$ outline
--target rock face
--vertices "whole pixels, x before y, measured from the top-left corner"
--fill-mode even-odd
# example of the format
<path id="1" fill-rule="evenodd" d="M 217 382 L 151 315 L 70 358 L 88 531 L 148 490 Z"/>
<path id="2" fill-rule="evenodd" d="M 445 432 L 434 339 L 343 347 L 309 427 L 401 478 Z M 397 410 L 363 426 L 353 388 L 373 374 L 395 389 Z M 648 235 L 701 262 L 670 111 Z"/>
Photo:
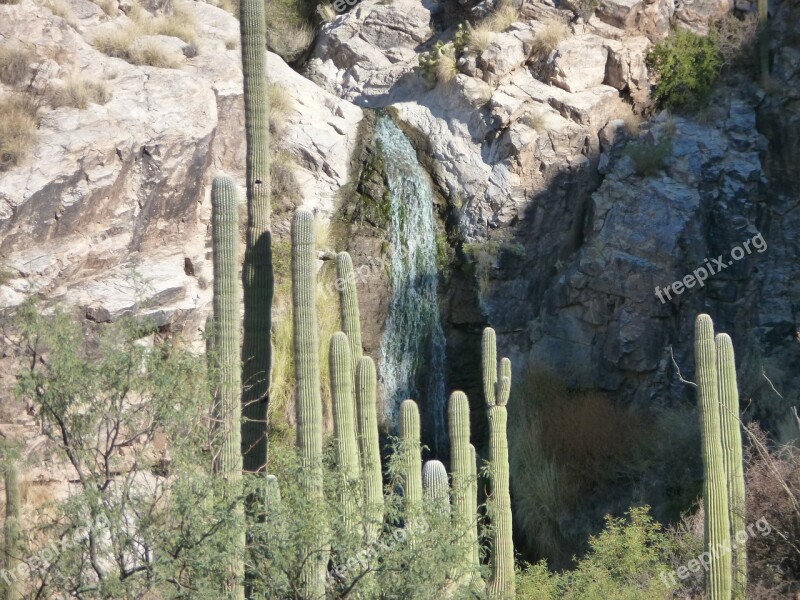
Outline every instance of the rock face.
<path id="1" fill-rule="evenodd" d="M 213 175 L 224 171 L 241 181 L 241 199 L 244 203 L 244 123 L 238 23 L 230 13 L 200 2 L 186 3 L 197 21 L 198 55 L 183 60 L 178 70 L 135 65 L 100 53 L 88 43 L 99 29 L 126 22 L 123 14 L 113 22 L 94 4 L 84 0 L 70 0 L 76 20 L 75 27 L 28 0 L 16 5 L 0 5 L 0 43 L 23 41 L 38 56 L 33 87 L 39 93 L 76 70 L 90 80 L 104 82 L 112 96 L 104 105 L 92 104 L 85 108 L 42 108 L 38 140 L 30 156 L 20 165 L 0 174 L 0 267 L 6 276 L 0 281 L 0 310 L 15 306 L 33 293 L 48 304 L 63 302 L 78 306 L 88 321 L 107 322 L 134 311 L 151 316 L 163 331 L 183 330 L 195 343 L 211 308 L 210 185 Z M 276 54 L 268 55 L 269 78 L 283 88 L 290 102 L 273 135 L 276 146 L 295 161 L 291 167 L 299 187 L 295 195 L 325 218 L 332 216 L 337 191 L 346 183 L 363 113 L 359 108 L 328 93 L 289 68 Z M 0 432 L 33 447 L 40 443 L 36 418 L 12 399 L 14 363 L 0 351 Z M 56 494 L 63 493 L 63 468 L 48 462 L 26 470 L 25 479 Z M 289 210 L 272 215 L 277 242 L 288 234 Z M 176 38 L 167 38 L 176 47 L 184 43 Z"/>
<path id="2" fill-rule="evenodd" d="M 98 28 L 106 27 L 93 12 L 74 29 L 42 8 L 24 3 L 0 8 L 9 15 L 0 22 L 0 37 L 26 40 L 34 46 L 43 63 L 39 66 L 58 78 L 76 68 L 88 78 L 106 82 L 113 95 L 105 105 L 91 104 L 84 110 L 66 107 L 43 112 L 38 143 L 26 163 L 0 176 L 0 253 L 4 265 L 14 277 L 0 288 L 0 303 L 5 307 L 19 303 L 31 287 L 47 299 L 85 306 L 88 314 L 118 316 L 145 300 L 153 305 L 158 320 L 165 323 L 192 312 L 194 323 L 202 323 L 209 308 L 210 291 L 202 280 L 211 278 L 211 263 L 207 259 L 210 178 L 221 170 L 242 178 L 244 163 L 242 84 L 238 46 L 238 23 L 230 14 L 204 3 L 189 4 L 199 24 L 199 54 L 176 70 L 134 65 L 101 54 L 88 43 Z M 270 75 L 292 99 L 284 121 L 276 135 L 282 150 L 296 158 L 295 176 L 300 186 L 297 195 L 324 215 L 332 214 L 335 193 L 345 182 L 362 110 L 325 92 L 287 66 L 277 55 L 269 54 Z M 277 236 L 288 231 L 288 215 L 275 214 Z M 60 63 L 45 57 L 57 55 Z"/>

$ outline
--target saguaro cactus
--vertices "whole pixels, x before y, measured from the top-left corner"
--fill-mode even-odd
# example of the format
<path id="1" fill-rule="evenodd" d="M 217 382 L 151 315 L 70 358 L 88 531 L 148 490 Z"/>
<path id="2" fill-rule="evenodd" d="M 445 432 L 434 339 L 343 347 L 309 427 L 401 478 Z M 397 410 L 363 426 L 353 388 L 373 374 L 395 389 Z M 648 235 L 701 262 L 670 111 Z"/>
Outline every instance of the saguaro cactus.
<path id="1" fill-rule="evenodd" d="M 22 590 L 23 588 L 18 567 L 23 557 L 23 544 L 20 512 L 21 508 L 21 501 L 17 468 L 15 463 L 9 460 L 5 467 L 4 474 L 4 480 L 6 499 L 6 510 L 4 528 L 5 543 L 4 550 L 4 568 L 9 577 L 4 588 L 4 600 L 22 600 L 23 596 Z"/>
<path id="2" fill-rule="evenodd" d="M 212 232 L 214 280 L 213 285 L 213 340 L 211 344 L 219 371 L 218 411 L 221 433 L 221 445 L 219 457 L 219 473 L 228 481 L 227 490 L 233 500 L 240 496 L 242 483 L 241 424 L 241 383 L 238 268 L 238 212 L 235 182 L 229 176 L 214 177 L 212 184 Z M 228 545 L 229 551 L 228 578 L 224 588 L 236 598 L 244 599 L 244 563 L 245 537 L 242 505 L 237 502 L 234 509 L 240 524 L 234 532 Z"/>
<path id="3" fill-rule="evenodd" d="M 350 343 L 352 361 L 354 370 L 363 353 L 361 335 L 360 316 L 353 264 L 350 255 L 346 252 L 339 252 L 336 257 L 337 279 L 337 287 L 340 291 L 340 303 L 342 326 L 344 332 L 347 336 Z"/>
<path id="4" fill-rule="evenodd" d="M 417 404 L 413 400 L 407 399 L 402 402 L 400 408 L 399 430 L 400 434 L 402 457 L 402 485 L 404 497 L 405 518 L 407 523 L 411 522 L 418 515 L 422 500 L 420 425 L 420 419 Z"/>
<path id="5" fill-rule="evenodd" d="M 464 536 L 464 555 L 461 566 L 465 574 L 477 568 L 474 558 L 473 546 L 478 544 L 476 523 L 477 515 L 477 490 L 473 491 L 473 474 L 476 469 L 474 453 L 470 443 L 470 410 L 467 396 L 462 391 L 454 391 L 450 397 L 448 407 L 448 430 L 451 446 L 453 524 L 459 534 Z"/>
<path id="6" fill-rule="evenodd" d="M 746 591 L 747 577 L 747 564 L 746 543 L 739 543 L 741 531 L 746 539 L 745 491 L 740 423 L 739 399 L 732 341 L 726 333 L 716 334 L 715 342 L 720 395 L 721 440 L 726 473 L 731 529 L 731 543 L 736 545 L 733 550 L 733 585 L 732 596 L 734 600 L 744 600 Z"/>
<path id="7" fill-rule="evenodd" d="M 334 424 L 334 435 L 337 463 L 341 479 L 338 491 L 344 510 L 344 517 L 347 530 L 355 537 L 361 528 L 359 494 L 357 489 L 360 473 L 359 451 L 355 429 L 356 425 L 355 402 L 353 397 L 352 366 L 349 343 L 346 335 L 342 332 L 336 332 L 331 336 L 329 358 Z"/>
<path id="8" fill-rule="evenodd" d="M 709 600 L 731 600 L 731 574 L 730 525 L 727 486 L 721 436 L 718 377 L 713 325 L 711 318 L 704 313 L 697 317 L 695 327 L 695 356 L 701 427 L 704 480 L 703 494 L 705 513 L 705 550 L 710 554 L 710 565 L 706 575 L 706 595 Z"/>
<path id="9" fill-rule="evenodd" d="M 477 457 L 475 447 L 471 444 L 469 445 L 470 455 L 470 459 L 471 477 L 470 481 L 471 489 L 469 498 L 470 504 L 470 514 L 475 515 L 472 522 L 470 535 L 472 552 L 472 569 L 476 572 L 475 579 L 480 579 L 480 575 L 477 572 L 480 566 L 480 552 L 478 530 L 477 500 L 478 494 L 477 463 Z"/>
<path id="10" fill-rule="evenodd" d="M 510 499 L 507 430 L 507 404 L 510 392 L 511 378 L 511 366 L 509 358 L 503 358 L 500 364 L 500 372 L 498 377 L 496 349 L 496 335 L 492 328 L 486 327 L 483 333 L 482 354 L 484 395 L 486 399 L 490 434 L 490 461 L 489 472 L 491 483 L 490 509 L 489 513 L 493 526 L 493 550 L 491 558 L 492 573 L 487 590 L 489 598 L 510 599 L 515 596 L 514 563 L 514 552 L 512 534 L 512 516 Z"/>
<path id="11" fill-rule="evenodd" d="M 316 312 L 316 264 L 313 213 L 304 209 L 298 209 L 293 218 L 291 230 L 292 252 L 292 286 L 296 391 L 296 442 L 305 473 L 302 483 L 307 498 L 314 503 L 323 503 L 322 444 L 322 406 L 320 384 L 319 345 Z M 320 547 L 304 548 L 303 565 L 301 580 L 303 598 L 323 598 L 327 558 Z M 325 532 L 325 525 L 321 523 L 321 529 Z"/>
<path id="12" fill-rule="evenodd" d="M 266 28 L 264 0 L 240 0 L 240 26 L 245 112 L 247 217 L 246 247 L 243 267 L 244 311 L 243 327 L 244 335 L 242 351 L 244 386 L 242 396 L 244 420 L 242 424 L 242 449 L 245 470 L 255 472 L 265 468 L 267 455 L 267 433 L 266 426 L 271 364 L 271 312 L 274 287 L 272 257 L 269 155 L 269 105 L 266 72 Z"/>
<path id="13" fill-rule="evenodd" d="M 382 527 L 384 508 L 380 451 L 378 434 L 376 400 L 376 371 L 374 363 L 370 357 L 360 357 L 356 367 L 356 404 L 358 427 L 358 437 L 365 492 L 365 538 L 368 544 L 377 541 Z"/>
<path id="14" fill-rule="evenodd" d="M 444 464 L 437 460 L 431 460 L 425 462 L 422 469 L 423 498 L 428 506 L 433 510 L 442 513 L 448 513 L 450 512 L 448 475 Z"/>
<path id="15" fill-rule="evenodd" d="M 759 25 L 758 37 L 759 67 L 762 84 L 767 85 L 769 78 L 769 64 L 770 42 L 770 27 L 768 11 L 768 0 L 757 0 L 758 27 Z"/>

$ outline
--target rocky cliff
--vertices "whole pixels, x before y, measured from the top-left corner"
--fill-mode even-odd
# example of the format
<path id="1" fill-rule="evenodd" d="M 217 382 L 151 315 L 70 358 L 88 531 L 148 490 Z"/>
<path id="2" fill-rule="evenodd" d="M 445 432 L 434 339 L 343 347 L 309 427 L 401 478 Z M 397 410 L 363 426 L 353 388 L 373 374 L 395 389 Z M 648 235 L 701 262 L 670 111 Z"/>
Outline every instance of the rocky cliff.
<path id="1" fill-rule="evenodd" d="M 419 54 L 453 37 L 457 21 L 488 12 L 487 4 L 366 0 L 320 28 L 309 60 L 295 71 L 271 53 L 269 77 L 290 96 L 284 124 L 276 125 L 275 144 L 293 159 L 292 176 L 299 189 L 278 207 L 277 237 L 285 236 L 288 211 L 301 202 L 328 217 L 343 213 L 357 268 L 382 252 L 382 223 L 362 203 L 381 200 L 383 179 L 370 138 L 371 109 L 386 110 L 409 136 L 434 184 L 447 260 L 440 306 L 448 334 L 448 386 L 464 386 L 477 399 L 478 332 L 488 323 L 498 330 L 499 344 L 518 366 L 552 371 L 570 385 L 613 392 L 622 401 L 648 405 L 690 402 L 690 391 L 678 381 L 673 362 L 691 372 L 690 330 L 696 313 L 707 310 L 736 343 L 744 396 L 753 398 L 752 414 L 776 426 L 789 406 L 769 389 L 763 370 L 779 390 L 797 390 L 797 273 L 798 108 L 800 49 L 790 24 L 798 22 L 798 3 L 786 1 L 774 5 L 773 85 L 768 94 L 747 78 L 716 90 L 705 113 L 689 117 L 654 112 L 645 55 L 653 43 L 669 34 L 671 23 L 705 33 L 710 23 L 733 8 L 726 0 L 602 0 L 591 15 L 578 16 L 569 2 L 525 1 L 516 21 L 461 58 L 452 80 L 431 85 L 417 69 Z M 202 2 L 186 3 L 198 26 L 196 48 L 163 34 L 157 41 L 175 53 L 178 69 L 137 66 L 97 51 L 90 42 L 99 31 L 126 26 L 127 13 L 110 16 L 89 0 L 70 0 L 71 21 L 30 0 L 18 4 L 0 6 L 0 45 L 21 44 L 34 53 L 29 88 L 42 92 L 75 69 L 107 84 L 112 94 L 106 104 L 42 109 L 36 147 L 25 161 L 0 175 L 0 263 L 7 274 L 0 282 L 0 306 L 13 308 L 29 294 L 77 305 L 91 321 L 108 321 L 134 309 L 155 315 L 161 328 L 185 329 L 194 340 L 210 308 L 209 182 L 221 170 L 243 179 L 242 107 L 237 22 L 229 13 Z M 703 283 L 661 302 L 655 293 L 760 233 L 766 249 L 749 253 Z M 387 279 L 378 268 L 361 285 L 367 351 L 377 349 L 386 308 Z M 1 391 L 2 429 L 31 427 L 29 416 L 12 410 L 7 391 Z M 643 173 L 630 148 L 664 155 L 654 172 Z"/>

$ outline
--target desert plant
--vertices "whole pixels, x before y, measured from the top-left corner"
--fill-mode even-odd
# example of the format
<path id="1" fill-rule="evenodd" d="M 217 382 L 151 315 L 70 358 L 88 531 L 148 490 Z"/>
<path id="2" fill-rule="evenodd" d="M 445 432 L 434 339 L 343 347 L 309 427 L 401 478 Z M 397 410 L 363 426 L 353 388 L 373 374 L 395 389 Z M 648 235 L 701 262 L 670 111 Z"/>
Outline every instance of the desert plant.
<path id="1" fill-rule="evenodd" d="M 74 71 L 58 85 L 51 88 L 48 97 L 51 106 L 55 108 L 66 106 L 82 109 L 88 108 L 89 103 L 104 104 L 110 100 L 110 92 L 106 83 L 91 80 Z"/>
<path id="2" fill-rule="evenodd" d="M 271 209 L 270 201 L 269 104 L 266 52 L 266 20 L 264 0 L 242 0 L 240 4 L 240 26 L 245 112 L 247 217 L 246 247 L 242 270 L 244 297 L 243 340 L 243 405 L 242 444 L 245 471 L 257 472 L 265 467 L 267 459 L 267 414 L 269 399 L 272 341 L 271 337 L 274 282 L 272 258 Z M 302 214 L 297 226 L 303 226 L 296 243 L 303 244 L 304 251 L 309 251 L 304 218 Z M 316 372 L 316 383 L 309 383 L 314 390 L 319 390 L 318 367 L 304 375 L 313 379 Z M 308 300 L 304 300 L 304 313 L 301 324 L 309 318 Z M 295 316 L 295 335 L 309 335 L 297 332 L 298 316 Z M 309 392 L 310 398 L 317 400 L 319 391 Z M 308 274 L 303 272 L 303 285 L 308 286 Z M 307 347 L 304 360 L 311 360 Z M 319 459 L 313 451 L 307 458 Z M 316 357 L 317 344 L 310 347 Z M 305 263 L 300 263 L 297 268 L 306 269 Z M 311 313 L 315 308 L 311 297 Z M 306 294 L 314 292 L 303 289 Z"/>
<path id="3" fill-rule="evenodd" d="M 18 86 L 26 81 L 30 75 L 30 67 L 37 57 L 30 52 L 18 46 L 9 44 L 5 44 L 0 47 L 0 82 L 10 86 Z"/>
<path id="4" fill-rule="evenodd" d="M 769 80 L 770 68 L 770 26 L 768 10 L 768 0 L 757 0 L 757 9 L 759 30 L 758 41 L 759 66 L 762 84 L 767 84 Z"/>
<path id="5" fill-rule="evenodd" d="M 374 363 L 370 357 L 360 357 L 355 370 L 358 429 L 358 437 L 361 459 L 361 469 L 363 474 L 365 491 L 365 538 L 367 543 L 373 543 L 379 536 L 383 522 L 384 504 L 382 482 L 381 462 L 376 409 L 376 372 Z"/>
<path id="6" fill-rule="evenodd" d="M 759 31 L 758 17 L 753 14 L 747 14 L 740 18 L 732 14 L 728 14 L 714 24 L 711 34 L 714 36 L 722 67 L 732 68 L 744 66 L 750 68 L 756 64 L 757 46 Z"/>
<path id="7" fill-rule="evenodd" d="M 320 376 L 316 306 L 316 262 L 314 236 L 314 216 L 309 210 L 299 209 L 295 213 L 292 223 L 292 284 L 296 389 L 297 448 L 304 472 L 303 481 L 306 496 L 312 504 L 323 502 L 322 463 L 322 406 L 320 392 Z M 326 558 L 311 547 L 305 553 L 302 574 L 302 588 L 304 597 L 320 598 L 324 593 L 324 583 Z"/>
<path id="8" fill-rule="evenodd" d="M 361 529 L 362 521 L 360 514 L 362 503 L 358 487 L 361 475 L 360 471 L 359 448 L 356 436 L 356 421 L 355 400 L 353 394 L 353 367 L 349 342 L 344 332 L 337 332 L 330 338 L 330 372 L 334 417 L 334 443 L 337 465 L 340 478 L 337 487 L 343 509 L 344 525 L 350 537 L 356 537 Z"/>
<path id="9" fill-rule="evenodd" d="M 437 460 L 431 460 L 425 462 L 422 469 L 422 479 L 423 499 L 429 508 L 444 513 L 449 513 L 450 507 L 450 500 L 448 475 L 444 464 Z"/>
<path id="10" fill-rule="evenodd" d="M 509 467 L 507 429 L 507 406 L 511 385 L 511 364 L 509 358 L 503 358 L 500 362 L 499 375 L 498 369 L 495 332 L 491 327 L 484 328 L 482 343 L 482 363 L 484 396 L 486 401 L 490 433 L 489 445 L 490 449 L 489 476 L 492 488 L 489 505 L 489 514 L 492 524 L 492 550 L 491 561 L 492 573 L 487 589 L 489 598 L 505 599 L 514 597 L 514 552 L 512 534 L 512 519 L 509 482 Z"/>
<path id="11" fill-rule="evenodd" d="M 18 580 L 18 568 L 24 558 L 23 535 L 20 510 L 21 504 L 18 470 L 15 460 L 11 458 L 6 461 L 4 472 L 4 482 L 6 502 L 5 507 L 4 538 L 4 565 L 5 572 L 12 581 L 5 580 L 3 600 L 23 600 L 23 582 Z"/>
<path id="12" fill-rule="evenodd" d="M 655 74 L 656 82 L 653 92 L 655 99 L 660 105 L 672 108 L 696 108 L 705 101 L 718 75 L 720 67 L 719 53 L 713 36 L 701 36 L 687 29 L 678 29 L 667 38 L 661 41 L 649 50 L 646 59 L 647 66 Z"/>
<path id="13" fill-rule="evenodd" d="M 551 17 L 544 20 L 542 29 L 535 34 L 532 47 L 532 57 L 541 60 L 547 58 L 558 46 L 561 41 L 568 35 L 569 31 L 568 25 L 561 19 L 556 17 Z"/>
<path id="14" fill-rule="evenodd" d="M 419 411 L 417 405 L 413 400 L 408 399 L 401 402 L 399 421 L 401 464 L 401 482 L 404 499 L 404 518 L 407 523 L 411 523 L 419 513 L 422 501 L 421 456 Z"/>
<path id="15" fill-rule="evenodd" d="M 452 498 L 454 527 L 460 531 L 468 532 L 468 543 L 464 545 L 464 555 L 462 561 L 462 569 L 466 574 L 477 569 L 477 555 L 474 551 L 478 546 L 477 529 L 473 526 L 477 520 L 477 494 L 473 487 L 473 478 L 476 467 L 474 449 L 470 443 L 470 416 L 468 398 L 463 392 L 455 391 L 450 396 L 448 406 L 448 431 L 451 444 Z"/>
<path id="16" fill-rule="evenodd" d="M 514 23 L 519 21 L 519 11 L 512 0 L 501 0 L 491 15 L 487 17 L 486 22 L 490 29 L 495 32 L 502 32 L 509 28 Z"/>
<path id="17" fill-rule="evenodd" d="M 630 143 L 625 147 L 624 154 L 631 159 L 636 174 L 641 177 L 650 177 L 654 176 L 664 169 L 667 165 L 667 160 L 672 154 L 672 137 L 668 135 L 662 135 L 660 139 L 654 144 L 650 144 L 643 142 L 634 142 Z"/>
<path id="18" fill-rule="evenodd" d="M 13 166 L 19 165 L 35 143 L 38 122 L 36 107 L 30 100 L 24 97 L 8 95 L 0 99 L 0 113 L 3 117 L 0 121 L 0 171 L 5 170 Z"/>
<path id="19" fill-rule="evenodd" d="M 235 182 L 230 177 L 218 176 L 213 179 L 211 196 L 212 210 L 212 239 L 214 278 L 213 283 L 213 353 L 220 376 L 216 406 L 221 430 L 221 442 L 218 470 L 227 483 L 228 502 L 234 507 L 233 511 L 240 526 L 232 528 L 229 545 L 230 551 L 228 568 L 229 578 L 225 583 L 225 590 L 235 598 L 244 599 L 243 588 L 245 536 L 242 519 L 243 512 L 240 500 L 242 492 L 241 418 L 241 372 L 239 335 L 238 236 L 238 212 Z"/>
<path id="20" fill-rule="evenodd" d="M 744 600 L 747 587 L 747 569 L 746 546 L 736 543 L 737 536 L 746 535 L 745 494 L 738 390 L 733 349 L 730 337 L 726 334 L 716 334 L 715 345 L 719 383 L 720 407 L 721 439 L 726 476 L 730 517 L 734 576 L 733 583 L 733 600 Z"/>
<path id="21" fill-rule="evenodd" d="M 709 600 L 731 600 L 731 554 L 722 549 L 730 545 L 730 519 L 726 473 L 721 436 L 719 379 L 713 325 L 710 317 L 704 313 L 697 317 L 695 327 L 695 352 L 696 374 L 702 434 L 702 455 L 704 471 L 703 499 L 705 510 L 705 550 L 710 553 L 710 564 L 706 577 L 706 593 Z"/>
<path id="22" fill-rule="evenodd" d="M 480 23 L 473 27 L 470 27 L 467 38 L 468 48 L 478 54 L 482 54 L 491 43 L 494 38 L 495 33 L 487 23 Z"/>
<path id="23" fill-rule="evenodd" d="M 52 13 L 55 16 L 62 18 L 69 25 L 74 27 L 77 25 L 74 14 L 70 6 L 61 0 L 48 0 L 45 5 Z"/>

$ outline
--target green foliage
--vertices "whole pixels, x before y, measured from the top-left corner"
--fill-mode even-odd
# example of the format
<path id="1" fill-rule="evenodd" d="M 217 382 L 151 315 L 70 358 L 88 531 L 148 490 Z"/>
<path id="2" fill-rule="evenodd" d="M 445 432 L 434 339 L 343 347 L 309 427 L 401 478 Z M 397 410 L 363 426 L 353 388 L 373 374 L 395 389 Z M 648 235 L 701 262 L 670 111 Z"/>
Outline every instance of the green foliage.
<path id="1" fill-rule="evenodd" d="M 721 63 L 714 36 L 702 36 L 685 29 L 678 29 L 669 37 L 659 42 L 649 52 L 646 60 L 648 68 L 656 74 L 657 80 L 654 90 L 654 96 L 660 105 L 672 108 L 696 108 L 705 101 L 718 75 Z"/>
<path id="2" fill-rule="evenodd" d="M 47 356 L 47 361 L 33 361 L 18 374 L 16 394 L 35 408 L 50 456 L 64 466 L 66 476 L 74 482 L 67 497 L 45 503 L 36 519 L 36 538 L 51 546 L 52 559 L 32 566 L 29 583 L 41 589 L 42 597 L 52 597 L 80 590 L 85 598 L 143 597 L 152 594 L 160 598 L 219 598 L 229 556 L 228 532 L 240 530 L 243 525 L 232 505 L 238 500 L 226 493 L 227 484 L 212 472 L 214 449 L 219 447 L 218 432 L 210 417 L 209 389 L 216 376 L 204 359 L 165 343 L 151 346 L 137 342 L 156 328 L 143 321 L 131 319 L 84 333 L 66 313 L 58 310 L 51 316 L 42 316 L 33 302 L 22 305 L 13 324 L 18 351 L 27 358 Z M 159 451 L 153 444 L 157 436 L 167 445 Z M 88 568 L 93 558 L 104 566 L 98 570 Z"/>
<path id="3" fill-rule="evenodd" d="M 577 563 L 575 570 L 559 573 L 550 573 L 544 562 L 526 566 L 518 575 L 518 599 L 523 600 L 606 600 L 610 598 L 625 600 L 651 600 L 671 598 L 672 594 L 660 578 L 660 574 L 670 570 L 668 559 L 673 549 L 672 543 L 648 513 L 649 507 L 630 508 L 627 514 L 627 519 L 606 517 L 606 528 L 598 536 L 589 538 L 590 552 Z"/>
<path id="4" fill-rule="evenodd" d="M 664 169 L 667 164 L 667 159 L 672 155 L 672 137 L 667 135 L 663 135 L 656 144 L 639 143 L 639 142 L 627 144 L 624 153 L 632 160 L 636 174 L 641 177 L 650 177 L 654 176 Z"/>

